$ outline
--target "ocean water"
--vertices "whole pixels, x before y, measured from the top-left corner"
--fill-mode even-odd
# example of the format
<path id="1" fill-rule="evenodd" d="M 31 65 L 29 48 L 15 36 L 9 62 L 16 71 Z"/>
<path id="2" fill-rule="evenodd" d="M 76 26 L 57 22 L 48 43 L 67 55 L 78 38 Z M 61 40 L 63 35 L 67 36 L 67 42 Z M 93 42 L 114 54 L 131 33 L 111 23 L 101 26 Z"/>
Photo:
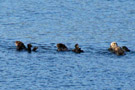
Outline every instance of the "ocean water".
<path id="1" fill-rule="evenodd" d="M 135 90 L 135 7 L 135 0 L 0 0 L 0 64 L 0 90 Z M 113 41 L 117 42 L 119 46 L 126 46 L 132 51 L 127 53 L 123 56 L 117 56 L 111 53 L 107 50 Z M 37 52 L 29 53 L 25 51 L 20 52 L 16 50 L 15 41 L 22 41 L 26 46 L 29 42 L 34 46 L 38 46 Z M 84 51 L 85 53 L 77 54 L 71 51 L 61 52 L 57 52 L 56 43 L 63 43 L 71 50 L 72 50 L 77 42 Z"/>

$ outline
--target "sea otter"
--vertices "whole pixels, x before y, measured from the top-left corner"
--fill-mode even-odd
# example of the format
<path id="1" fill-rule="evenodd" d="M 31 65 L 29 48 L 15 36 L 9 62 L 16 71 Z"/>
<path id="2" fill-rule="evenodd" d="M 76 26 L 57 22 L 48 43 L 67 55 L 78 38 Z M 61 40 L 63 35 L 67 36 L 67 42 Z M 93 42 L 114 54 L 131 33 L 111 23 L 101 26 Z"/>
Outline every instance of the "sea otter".
<path id="1" fill-rule="evenodd" d="M 67 51 L 69 49 L 66 47 L 67 46 L 61 43 L 58 43 L 57 46 L 57 50 L 60 51 Z"/>
<path id="2" fill-rule="evenodd" d="M 15 42 L 16 48 L 17 50 L 21 50 L 26 49 L 26 48 L 23 42 L 19 41 L 17 41 Z"/>
<path id="3" fill-rule="evenodd" d="M 75 44 L 75 49 L 72 50 L 73 52 L 78 53 L 84 52 L 85 51 L 81 50 L 81 47 L 80 49 L 78 44 Z"/>
<path id="4" fill-rule="evenodd" d="M 116 42 L 112 42 L 110 45 L 110 48 L 108 50 L 116 54 L 117 55 L 125 55 L 125 52 L 121 47 L 120 48 Z"/>
<path id="5" fill-rule="evenodd" d="M 39 48 L 38 47 L 34 47 L 31 51 L 32 45 L 31 44 L 27 44 L 27 49 L 23 42 L 19 41 L 16 41 L 15 43 L 17 51 L 18 50 L 27 50 L 28 52 L 35 51 Z"/>

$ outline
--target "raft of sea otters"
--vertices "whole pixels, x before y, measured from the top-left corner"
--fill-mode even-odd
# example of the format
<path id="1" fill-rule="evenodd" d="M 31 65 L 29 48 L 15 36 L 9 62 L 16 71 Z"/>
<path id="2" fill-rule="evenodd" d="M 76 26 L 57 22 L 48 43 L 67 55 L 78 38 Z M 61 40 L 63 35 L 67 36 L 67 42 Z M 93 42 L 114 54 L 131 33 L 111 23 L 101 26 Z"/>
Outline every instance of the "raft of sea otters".
<path id="1" fill-rule="evenodd" d="M 115 42 L 113 42 L 110 44 L 110 48 L 108 48 L 109 51 L 119 56 L 120 55 L 125 55 L 125 52 L 130 52 L 130 50 L 125 46 L 121 46 L 123 47 L 117 46 L 119 45 Z M 25 46 L 23 42 L 19 41 L 17 41 L 15 42 L 16 48 L 18 51 L 25 50 L 29 52 L 34 51 L 35 51 L 39 48 L 37 47 L 33 47 L 33 48 L 32 50 L 32 45 L 31 44 L 27 44 L 27 47 Z M 68 51 L 68 50 L 67 46 L 61 43 L 58 43 L 57 46 L 57 51 Z M 79 53 L 83 52 L 85 51 L 81 50 L 81 47 L 80 49 L 78 44 L 75 44 L 75 47 L 72 51 L 76 53 Z"/>

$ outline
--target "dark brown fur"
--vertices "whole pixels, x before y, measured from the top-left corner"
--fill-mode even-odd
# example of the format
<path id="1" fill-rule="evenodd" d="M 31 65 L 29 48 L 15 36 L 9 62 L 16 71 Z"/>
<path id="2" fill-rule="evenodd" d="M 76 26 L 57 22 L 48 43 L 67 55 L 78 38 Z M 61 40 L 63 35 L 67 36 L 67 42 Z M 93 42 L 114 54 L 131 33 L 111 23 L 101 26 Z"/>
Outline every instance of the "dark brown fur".
<path id="1" fill-rule="evenodd" d="M 31 44 L 27 44 L 27 50 L 30 54 L 31 50 L 32 45 Z"/>
<path id="2" fill-rule="evenodd" d="M 116 42 L 112 42 L 109 49 L 108 50 L 113 53 L 114 53 L 119 56 L 120 55 L 125 55 L 125 51 L 120 47 L 118 45 Z"/>
<path id="3" fill-rule="evenodd" d="M 39 48 L 38 47 L 34 47 L 31 51 L 32 45 L 31 44 L 27 44 L 27 49 L 23 42 L 19 41 L 16 41 L 15 43 L 17 51 L 18 50 L 24 50 L 22 49 L 29 51 L 27 52 L 35 51 Z"/>
<path id="4" fill-rule="evenodd" d="M 37 47 L 35 47 L 34 46 L 33 51 L 35 51 L 39 48 Z"/>
<path id="5" fill-rule="evenodd" d="M 64 44 L 60 43 L 58 43 L 57 46 L 57 50 L 60 51 L 67 51 L 68 49 Z"/>
<path id="6" fill-rule="evenodd" d="M 125 54 L 124 50 L 120 47 L 116 47 L 114 50 L 114 53 L 119 56 L 120 55 L 125 55 Z"/>
<path id="7" fill-rule="evenodd" d="M 81 50 L 81 47 L 80 49 L 78 44 L 75 44 L 75 49 L 72 50 L 73 52 L 78 53 L 84 52 L 85 51 Z"/>
<path id="8" fill-rule="evenodd" d="M 15 42 L 16 48 L 17 50 L 21 50 L 26 49 L 26 48 L 23 42 L 19 41 L 17 41 Z"/>
<path id="9" fill-rule="evenodd" d="M 122 46 L 122 49 L 126 52 L 130 52 L 130 51 L 126 46 Z"/>

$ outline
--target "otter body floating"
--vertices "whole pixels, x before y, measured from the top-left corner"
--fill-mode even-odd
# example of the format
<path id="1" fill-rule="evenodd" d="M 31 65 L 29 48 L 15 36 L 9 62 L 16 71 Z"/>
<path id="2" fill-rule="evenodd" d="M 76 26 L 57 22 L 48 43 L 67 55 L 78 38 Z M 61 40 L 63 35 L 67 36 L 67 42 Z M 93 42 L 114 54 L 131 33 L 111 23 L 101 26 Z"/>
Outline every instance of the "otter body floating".
<path id="1" fill-rule="evenodd" d="M 68 51 L 68 48 L 66 47 L 67 46 L 61 43 L 58 43 L 57 46 L 57 51 Z"/>
<path id="2" fill-rule="evenodd" d="M 21 50 L 26 49 L 26 48 L 23 42 L 19 41 L 17 41 L 15 42 L 16 48 L 17 50 Z"/>
<path id="3" fill-rule="evenodd" d="M 112 42 L 110 45 L 110 48 L 108 50 L 116 54 L 117 55 L 125 55 L 125 52 L 121 47 L 120 48 L 116 42 Z"/>
<path id="4" fill-rule="evenodd" d="M 81 47 L 80 49 L 78 44 L 75 44 L 75 49 L 72 50 L 73 52 L 78 53 L 84 52 L 85 51 L 81 50 Z"/>
<path id="5" fill-rule="evenodd" d="M 28 52 L 35 51 L 39 48 L 38 47 L 34 47 L 31 51 L 32 45 L 31 44 L 27 44 L 27 49 L 23 42 L 19 41 L 17 41 L 15 42 L 16 48 L 16 49 L 20 51 L 21 50 L 27 50 Z"/>

